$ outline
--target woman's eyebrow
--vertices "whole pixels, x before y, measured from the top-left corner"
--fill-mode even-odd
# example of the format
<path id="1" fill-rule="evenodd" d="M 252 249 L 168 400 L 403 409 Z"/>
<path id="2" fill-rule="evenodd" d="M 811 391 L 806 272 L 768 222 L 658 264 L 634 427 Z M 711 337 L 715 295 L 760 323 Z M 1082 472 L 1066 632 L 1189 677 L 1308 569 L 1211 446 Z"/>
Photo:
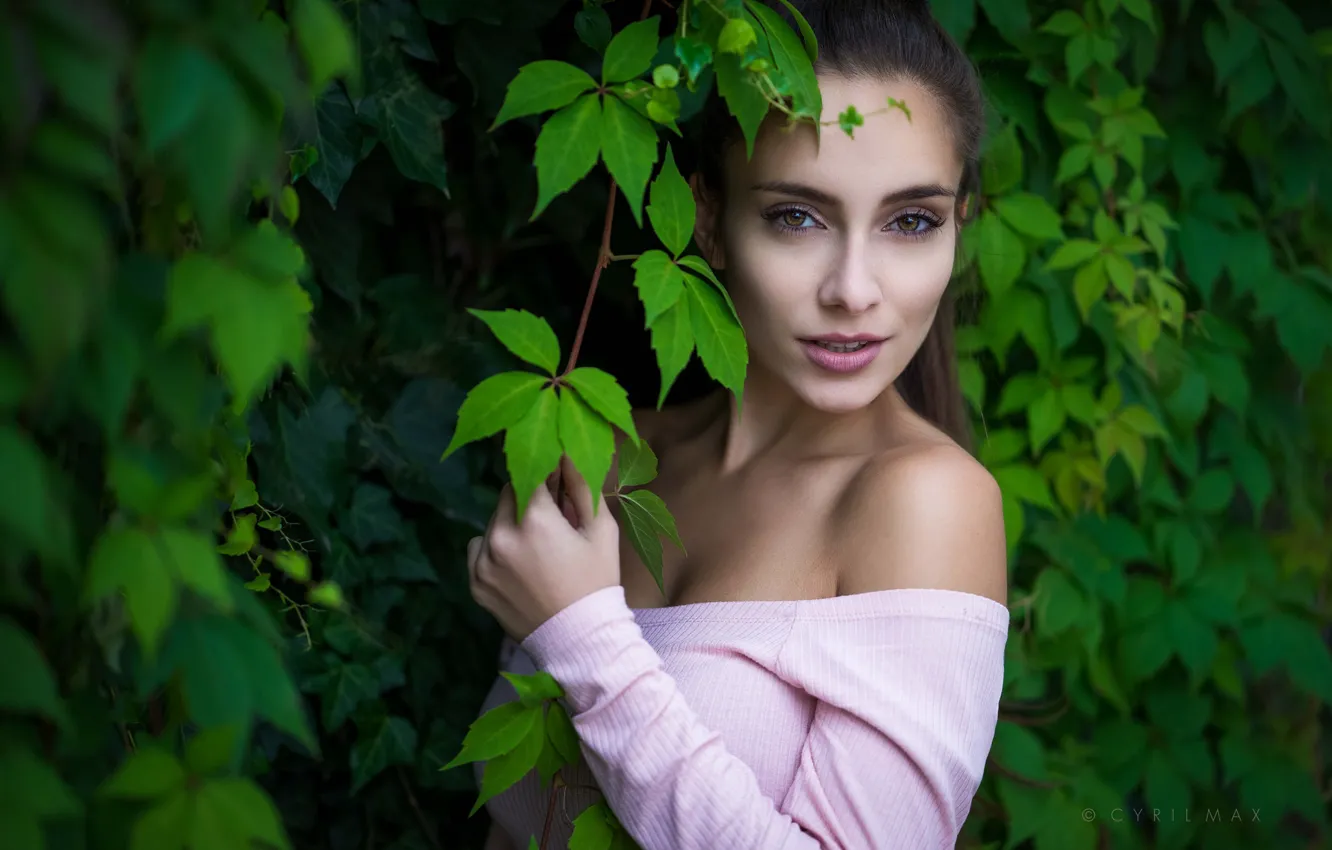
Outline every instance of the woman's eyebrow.
<path id="1" fill-rule="evenodd" d="M 807 185 L 786 181 L 768 181 L 757 183 L 750 188 L 754 191 L 766 191 L 799 197 L 824 205 L 838 205 L 838 200 L 827 193 Z M 914 185 L 890 192 L 881 199 L 880 206 L 887 206 L 905 201 L 944 197 L 956 198 L 956 192 L 939 183 Z"/>

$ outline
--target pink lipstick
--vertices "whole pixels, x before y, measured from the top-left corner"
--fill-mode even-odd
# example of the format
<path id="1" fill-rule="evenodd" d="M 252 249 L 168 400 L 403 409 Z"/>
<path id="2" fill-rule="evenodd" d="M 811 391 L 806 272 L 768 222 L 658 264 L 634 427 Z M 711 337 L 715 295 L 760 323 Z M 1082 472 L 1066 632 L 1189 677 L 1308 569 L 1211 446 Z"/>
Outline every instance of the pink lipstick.
<path id="1" fill-rule="evenodd" d="M 808 339 L 802 339 L 801 342 L 809 359 L 818 366 L 829 371 L 843 374 L 856 372 L 868 366 L 875 358 L 881 349 L 884 339 L 870 334 L 847 335 L 839 334 L 830 334 Z"/>

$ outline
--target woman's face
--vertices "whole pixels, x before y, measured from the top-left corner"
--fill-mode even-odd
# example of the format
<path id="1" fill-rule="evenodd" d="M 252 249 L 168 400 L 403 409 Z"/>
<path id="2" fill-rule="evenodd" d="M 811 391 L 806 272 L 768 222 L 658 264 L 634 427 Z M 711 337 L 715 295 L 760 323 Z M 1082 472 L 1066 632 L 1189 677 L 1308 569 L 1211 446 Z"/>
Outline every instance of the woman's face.
<path id="1" fill-rule="evenodd" d="M 946 118 L 936 100 L 917 84 L 901 81 L 850 80 L 839 76 L 820 75 L 825 117 L 832 118 L 852 104 L 867 117 L 852 139 L 835 126 L 824 126 L 820 141 L 807 123 L 786 131 L 781 120 L 772 120 L 760 131 L 753 158 L 747 161 L 742 143 L 728 150 L 724 208 L 709 226 L 706 214 L 699 225 L 719 228 L 713 262 L 725 268 L 730 292 L 749 341 L 751 367 L 787 385 L 810 406 L 828 412 L 847 412 L 866 406 L 892 385 L 925 339 L 951 275 L 957 235 L 956 207 L 961 168 Z M 899 109 L 879 110 L 891 97 L 906 103 L 911 120 Z"/>

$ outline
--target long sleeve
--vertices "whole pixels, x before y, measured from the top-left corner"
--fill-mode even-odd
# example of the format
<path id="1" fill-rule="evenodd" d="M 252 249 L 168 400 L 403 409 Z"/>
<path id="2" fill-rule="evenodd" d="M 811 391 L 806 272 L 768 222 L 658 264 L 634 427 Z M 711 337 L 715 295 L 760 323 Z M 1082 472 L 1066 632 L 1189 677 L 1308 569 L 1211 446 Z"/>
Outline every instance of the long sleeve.
<path id="1" fill-rule="evenodd" d="M 752 769 L 724 747 L 721 737 L 701 724 L 639 628 L 618 586 L 585 597 L 550 619 L 522 643 L 534 662 L 560 682 L 589 766 L 611 807 L 643 850 L 860 850 L 953 847 L 978 786 L 995 729 L 1008 621 L 1005 608 L 992 600 L 952 591 L 907 590 L 840 598 L 841 605 L 799 608 L 777 658 L 775 673 L 818 700 L 789 793 L 779 801 L 765 796 Z"/>

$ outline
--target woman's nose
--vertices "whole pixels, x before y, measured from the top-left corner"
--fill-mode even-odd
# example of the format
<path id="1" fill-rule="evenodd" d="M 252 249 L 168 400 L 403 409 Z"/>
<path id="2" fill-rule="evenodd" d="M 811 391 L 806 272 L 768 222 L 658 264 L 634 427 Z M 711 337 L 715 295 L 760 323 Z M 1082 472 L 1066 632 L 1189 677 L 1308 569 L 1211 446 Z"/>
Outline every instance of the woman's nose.
<path id="1" fill-rule="evenodd" d="M 867 253 L 862 246 L 848 244 L 839 257 L 836 266 L 825 279 L 819 293 L 820 301 L 823 306 L 840 309 L 852 313 L 862 313 L 874 307 L 883 300 L 882 288 Z"/>

